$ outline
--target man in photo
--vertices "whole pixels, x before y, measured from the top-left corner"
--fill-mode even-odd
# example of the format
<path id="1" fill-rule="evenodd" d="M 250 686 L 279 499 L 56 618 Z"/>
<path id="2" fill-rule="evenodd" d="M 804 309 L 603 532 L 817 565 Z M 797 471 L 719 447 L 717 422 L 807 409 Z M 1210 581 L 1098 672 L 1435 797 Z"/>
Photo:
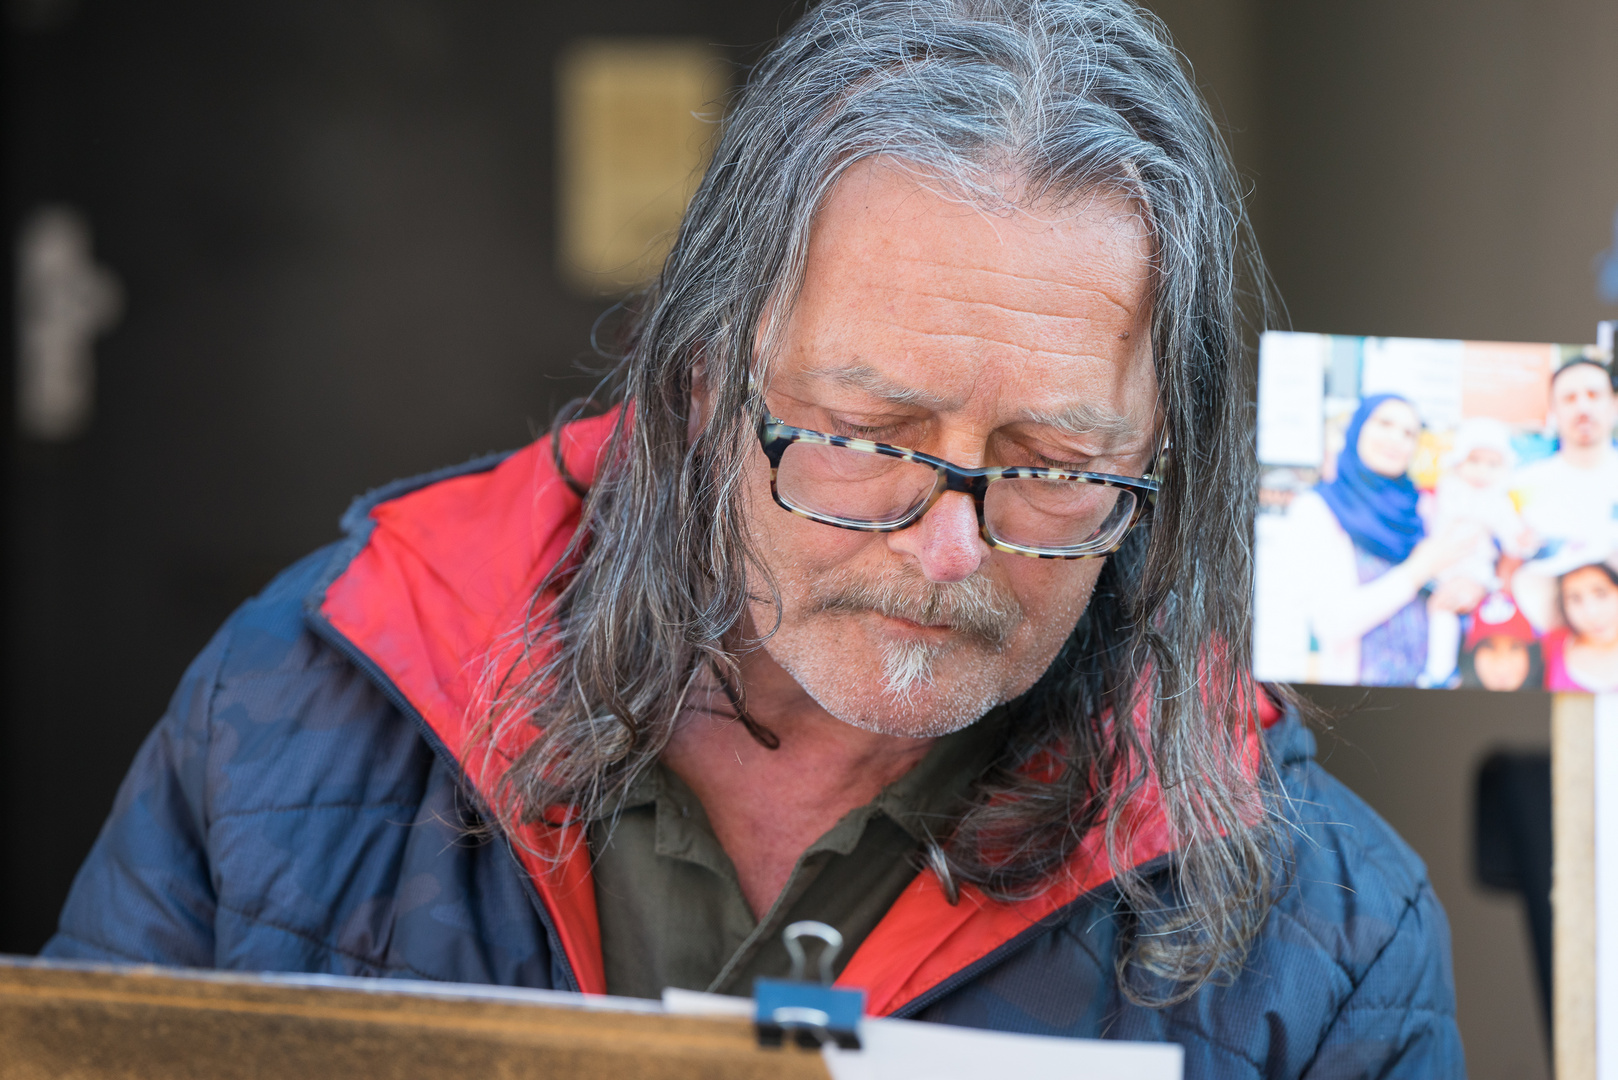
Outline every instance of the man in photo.
<path id="1" fill-rule="evenodd" d="M 1581 358 L 1564 365 L 1551 379 L 1550 412 L 1557 438 L 1557 450 L 1550 456 L 1518 468 L 1511 481 L 1512 494 L 1529 529 L 1552 553 L 1560 544 L 1576 539 L 1589 544 L 1611 546 L 1618 512 L 1618 450 L 1613 447 L 1614 428 L 1618 421 L 1618 403 L 1609 369 L 1596 361 Z"/>
<path id="2" fill-rule="evenodd" d="M 1562 625 L 1559 573 L 1546 570 L 1583 557 L 1582 552 L 1596 552 L 1592 562 L 1618 547 L 1618 450 L 1613 445 L 1614 428 L 1618 425 L 1618 404 L 1609 369 L 1596 361 L 1582 358 L 1569 362 L 1553 374 L 1548 411 L 1558 439 L 1555 453 L 1516 469 L 1510 481 L 1511 495 L 1538 547 L 1537 557 L 1516 571 L 1510 590 L 1526 615 L 1541 634 Z"/>
<path id="3" fill-rule="evenodd" d="M 505 984 L 655 999 L 668 986 L 746 997 L 757 979 L 790 971 L 782 929 L 805 919 L 831 924 L 845 943 L 830 968 L 878 1014 L 1032 1034 L 1178 1042 L 1188 1077 L 1462 1077 L 1446 921 L 1421 862 L 1375 813 L 1313 762 L 1313 737 L 1251 674 L 1253 465 L 1239 295 L 1250 260 L 1239 182 L 1217 129 L 1159 21 L 1124 0 L 824 0 L 766 55 L 734 102 L 659 279 L 634 301 L 608 408 L 515 453 L 383 488 L 349 512 L 346 539 L 301 561 L 235 614 L 195 664 L 136 761 L 45 953 L 53 957 Z"/>

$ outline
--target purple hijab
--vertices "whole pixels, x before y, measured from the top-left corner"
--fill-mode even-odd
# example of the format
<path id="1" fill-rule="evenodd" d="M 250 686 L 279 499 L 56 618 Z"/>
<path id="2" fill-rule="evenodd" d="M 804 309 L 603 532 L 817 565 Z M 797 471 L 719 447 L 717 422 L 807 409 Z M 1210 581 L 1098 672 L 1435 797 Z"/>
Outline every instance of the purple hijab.
<path id="1" fill-rule="evenodd" d="M 1358 444 L 1363 426 L 1375 409 L 1391 399 L 1410 404 L 1397 394 L 1380 394 L 1363 399 L 1345 432 L 1345 445 L 1337 460 L 1336 475 L 1332 482 L 1318 484 L 1316 489 L 1356 546 L 1395 565 L 1405 561 L 1426 532 L 1417 510 L 1418 492 L 1407 473 L 1391 479 L 1370 469 L 1359 459 Z"/>

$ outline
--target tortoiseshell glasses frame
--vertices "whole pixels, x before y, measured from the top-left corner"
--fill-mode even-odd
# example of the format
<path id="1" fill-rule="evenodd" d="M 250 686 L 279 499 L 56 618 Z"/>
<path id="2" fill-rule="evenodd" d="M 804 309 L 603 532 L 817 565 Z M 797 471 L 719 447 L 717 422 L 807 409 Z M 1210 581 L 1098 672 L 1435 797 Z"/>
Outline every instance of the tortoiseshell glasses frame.
<path id="1" fill-rule="evenodd" d="M 820 523 L 855 531 L 896 532 L 918 522 L 948 491 L 966 494 L 974 499 L 980 535 L 991 548 L 1014 554 L 1045 559 L 1075 559 L 1101 557 L 1116 551 L 1156 497 L 1161 487 L 1156 479 L 1030 466 L 996 466 L 968 469 L 924 453 L 879 442 L 838 435 L 792 426 L 766 412 L 760 419 L 757 436 L 771 467 L 771 492 L 775 502 L 784 510 Z M 926 466 L 936 474 L 931 492 L 888 521 L 836 516 L 793 503 L 780 489 L 779 478 L 784 455 L 795 444 L 823 445 Z M 1131 505 L 1121 513 L 1110 513 L 1097 533 L 1075 544 L 1045 547 L 1017 543 L 997 535 L 987 520 L 985 502 L 991 486 L 998 481 L 1020 478 L 1037 479 L 1111 488 L 1127 494 Z"/>

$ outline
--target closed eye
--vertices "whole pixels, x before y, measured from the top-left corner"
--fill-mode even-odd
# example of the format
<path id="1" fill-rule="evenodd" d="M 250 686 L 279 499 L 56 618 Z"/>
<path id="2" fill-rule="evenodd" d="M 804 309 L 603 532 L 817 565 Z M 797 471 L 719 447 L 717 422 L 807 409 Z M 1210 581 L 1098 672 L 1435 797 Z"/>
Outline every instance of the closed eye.
<path id="1" fill-rule="evenodd" d="M 886 420 L 873 420 L 862 422 L 852 419 L 831 415 L 827 429 L 830 433 L 864 440 L 894 443 L 902 441 L 910 428 L 914 426 L 913 422 Z"/>
<path id="2" fill-rule="evenodd" d="M 1019 460 L 1006 462 L 1010 464 L 1023 464 L 1056 470 L 1073 472 L 1094 471 L 1096 462 L 1093 456 L 1085 454 L 1063 454 L 1058 456 L 1025 446 L 1017 446 L 1012 456 Z"/>
<path id="3" fill-rule="evenodd" d="M 830 433 L 848 437 L 874 441 L 886 441 L 884 436 L 893 430 L 892 425 L 862 425 L 843 422 L 838 422 L 830 425 Z"/>
<path id="4" fill-rule="evenodd" d="M 995 463 L 1010 466 L 1038 467 L 1071 472 L 1097 471 L 1098 459 L 1097 448 L 1081 441 L 1050 437 L 1046 432 L 1020 430 L 1001 430 L 992 438 L 989 457 Z"/>

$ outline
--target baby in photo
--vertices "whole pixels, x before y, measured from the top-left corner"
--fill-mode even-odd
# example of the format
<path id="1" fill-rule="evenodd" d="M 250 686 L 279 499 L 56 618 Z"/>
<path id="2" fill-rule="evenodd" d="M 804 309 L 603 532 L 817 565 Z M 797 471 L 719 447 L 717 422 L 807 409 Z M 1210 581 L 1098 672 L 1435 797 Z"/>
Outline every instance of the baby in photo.
<path id="1" fill-rule="evenodd" d="M 1473 581 L 1487 594 L 1502 585 L 1496 571 L 1501 552 L 1521 558 L 1530 555 L 1537 544 L 1508 493 L 1508 476 L 1517 461 L 1507 424 L 1492 418 L 1476 418 L 1463 421 L 1456 430 L 1453 448 L 1443 457 L 1443 470 L 1430 504 L 1428 530 L 1434 536 L 1455 523 L 1478 525 L 1485 532 L 1470 552 L 1435 580 L 1435 588 L 1460 577 Z M 1458 614 L 1435 606 L 1429 609 L 1428 663 L 1420 684 L 1429 687 L 1448 686 L 1456 670 L 1461 634 Z"/>

